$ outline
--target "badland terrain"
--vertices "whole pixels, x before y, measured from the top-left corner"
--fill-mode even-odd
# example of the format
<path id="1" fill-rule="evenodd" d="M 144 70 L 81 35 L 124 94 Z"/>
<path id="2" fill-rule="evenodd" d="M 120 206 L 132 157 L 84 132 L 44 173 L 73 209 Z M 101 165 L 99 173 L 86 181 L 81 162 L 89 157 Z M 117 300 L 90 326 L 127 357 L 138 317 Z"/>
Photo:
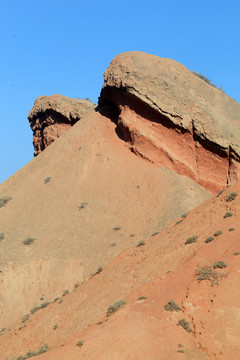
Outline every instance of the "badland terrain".
<path id="1" fill-rule="evenodd" d="M 240 348 L 240 287 L 240 104 L 177 62 L 140 52 L 127 52 L 114 58 L 104 74 L 104 81 L 97 106 L 87 99 L 72 99 L 59 95 L 38 97 L 29 113 L 28 120 L 33 132 L 34 159 L 0 185 L 0 360 L 62 360 L 91 359 L 106 360 L 155 360 L 159 359 L 170 360 L 238 360 Z"/>

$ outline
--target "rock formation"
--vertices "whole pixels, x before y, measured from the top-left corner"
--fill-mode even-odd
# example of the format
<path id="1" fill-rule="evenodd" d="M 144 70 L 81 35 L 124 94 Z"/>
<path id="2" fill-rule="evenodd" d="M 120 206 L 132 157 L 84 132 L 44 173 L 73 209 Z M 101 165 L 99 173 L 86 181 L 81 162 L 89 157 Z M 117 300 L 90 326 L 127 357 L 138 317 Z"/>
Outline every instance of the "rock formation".
<path id="1" fill-rule="evenodd" d="M 240 214 L 240 180 L 231 188 L 223 189 L 215 198 L 197 182 L 214 191 L 238 178 L 239 105 L 224 94 L 206 84 L 182 66 L 173 61 L 139 53 L 127 53 L 115 58 L 106 73 L 98 109 L 81 117 L 82 100 L 72 100 L 58 95 L 38 98 L 29 116 L 36 143 L 36 154 L 77 121 L 75 125 L 41 154 L 0 185 L 0 199 L 4 205 L 0 209 L 0 360 L 26 359 L 33 356 L 35 360 L 81 360 L 177 359 L 194 360 L 238 360 L 240 348 L 239 296 Z"/>
<path id="2" fill-rule="evenodd" d="M 39 96 L 36 100 L 33 107 L 30 111 L 28 117 L 30 125 L 33 131 L 33 143 L 35 151 L 33 156 L 36 156 L 64 133 L 87 113 L 90 111 L 94 110 L 95 106 L 91 101 L 82 99 L 73 99 L 59 95 L 54 95 L 52 96 Z"/>
<path id="3" fill-rule="evenodd" d="M 234 183 L 238 177 L 240 166 L 240 147 L 239 143 L 240 131 L 240 105 L 233 99 L 229 97 L 223 92 L 211 86 L 180 64 L 175 61 L 140 52 L 129 52 L 121 54 L 114 58 L 104 75 L 104 83 L 99 102 L 100 106 L 107 103 L 114 104 L 119 114 L 117 122 L 118 127 L 123 133 L 125 140 L 129 142 L 131 150 L 137 154 L 157 164 L 161 164 L 181 174 L 187 175 L 209 190 L 215 192 L 228 184 Z"/>

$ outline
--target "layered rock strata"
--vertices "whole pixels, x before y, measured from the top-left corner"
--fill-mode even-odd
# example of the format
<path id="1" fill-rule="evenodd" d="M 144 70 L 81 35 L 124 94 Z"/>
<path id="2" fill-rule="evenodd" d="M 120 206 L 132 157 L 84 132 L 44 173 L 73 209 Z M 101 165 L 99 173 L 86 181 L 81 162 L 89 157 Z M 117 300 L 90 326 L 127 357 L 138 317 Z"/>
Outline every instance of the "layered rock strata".
<path id="1" fill-rule="evenodd" d="M 92 111 L 97 106 L 88 100 L 78 99 L 73 99 L 59 95 L 54 95 L 52 96 L 39 96 L 36 100 L 33 107 L 30 111 L 28 117 L 33 133 L 34 156 L 36 156 L 54 141 L 58 138 L 85 115 L 90 111 Z"/>
<path id="2" fill-rule="evenodd" d="M 162 165 L 179 173 L 190 177 L 209 190 L 214 193 L 227 185 L 235 183 L 239 176 L 240 162 L 240 105 L 233 99 L 229 97 L 223 92 L 209 85 L 182 65 L 175 61 L 140 52 L 130 52 L 121 54 L 114 58 L 104 75 L 104 83 L 99 100 L 99 105 L 110 104 L 118 110 L 117 126 L 133 152 L 157 164 Z"/>

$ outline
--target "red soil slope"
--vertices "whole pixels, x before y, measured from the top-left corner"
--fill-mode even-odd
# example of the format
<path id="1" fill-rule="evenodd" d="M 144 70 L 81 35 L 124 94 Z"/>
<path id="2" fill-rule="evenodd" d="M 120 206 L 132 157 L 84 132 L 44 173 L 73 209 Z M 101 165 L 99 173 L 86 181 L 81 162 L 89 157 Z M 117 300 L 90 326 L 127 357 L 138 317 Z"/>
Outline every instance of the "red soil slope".
<path id="1" fill-rule="evenodd" d="M 210 199 L 204 204 L 195 209 L 180 223 L 175 221 L 159 234 L 149 239 L 145 245 L 124 250 L 119 256 L 104 267 L 103 271 L 86 281 L 74 291 L 32 315 L 23 323 L 20 318 L 8 331 L 4 331 L 0 341 L 0 349 L 5 358 L 11 358 L 26 354 L 29 349 L 36 350 L 46 342 L 50 350 L 34 358 L 43 360 L 108 359 L 185 359 L 214 359 L 233 360 L 238 359 L 240 344 L 238 334 L 240 330 L 239 313 L 239 289 L 237 285 L 240 279 L 239 265 L 240 239 L 239 217 L 240 203 L 238 196 L 232 201 L 226 201 L 232 192 L 240 192 L 240 183 L 225 191 L 220 197 Z M 208 266 L 218 284 L 211 285 L 211 281 L 206 280 L 198 281 L 196 271 L 200 266 Z M 107 308 L 123 297 L 128 303 L 111 316 L 106 316 Z M 173 299 L 182 309 L 178 312 L 168 312 L 163 306 Z M 187 332 L 177 322 L 184 318 L 189 324 L 191 332 Z M 224 261 L 228 267 L 221 269 L 213 269 L 213 264 L 218 261 Z M 223 233 L 206 244 L 205 240 L 219 230 Z M 187 239 L 194 235 L 198 235 L 197 241 L 185 245 Z M 83 342 L 82 347 L 76 345 L 79 341 Z M 226 212 L 233 215 L 226 217 Z M 142 295 L 146 298 L 138 300 Z"/>

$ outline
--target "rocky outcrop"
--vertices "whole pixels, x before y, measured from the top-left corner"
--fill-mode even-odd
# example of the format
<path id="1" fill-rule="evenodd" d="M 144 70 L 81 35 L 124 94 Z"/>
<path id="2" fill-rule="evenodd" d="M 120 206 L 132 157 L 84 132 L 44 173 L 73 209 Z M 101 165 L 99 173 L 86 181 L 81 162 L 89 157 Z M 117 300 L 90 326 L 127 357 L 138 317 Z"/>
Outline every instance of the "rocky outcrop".
<path id="1" fill-rule="evenodd" d="M 87 113 L 93 110 L 97 106 L 88 100 L 78 99 L 73 99 L 59 95 L 54 95 L 52 96 L 39 96 L 36 100 L 33 107 L 30 111 L 28 117 L 33 133 L 34 156 L 38 155 L 41 152 L 64 133 Z"/>
<path id="2" fill-rule="evenodd" d="M 223 92 L 211 86 L 180 64 L 175 61 L 140 52 L 129 52 L 121 54 L 114 58 L 104 75 L 104 83 L 99 101 L 100 109 L 103 104 L 112 104 L 118 112 L 117 125 L 133 152 L 157 164 L 161 164 L 181 174 L 187 175 L 209 190 L 215 192 L 227 185 L 235 182 L 239 176 L 240 166 L 240 105 L 233 99 L 229 97 Z"/>

